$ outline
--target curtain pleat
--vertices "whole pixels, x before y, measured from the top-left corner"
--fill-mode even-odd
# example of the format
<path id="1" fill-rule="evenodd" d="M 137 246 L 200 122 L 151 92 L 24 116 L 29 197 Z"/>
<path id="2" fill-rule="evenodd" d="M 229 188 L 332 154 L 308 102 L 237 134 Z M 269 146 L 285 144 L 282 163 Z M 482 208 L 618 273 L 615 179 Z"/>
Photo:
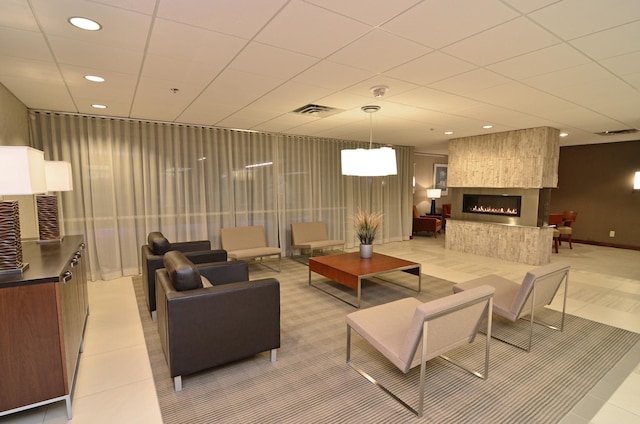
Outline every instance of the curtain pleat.
<path id="1" fill-rule="evenodd" d="M 384 243 L 408 239 L 411 234 L 412 201 L 411 188 L 413 147 L 395 146 L 399 175 L 367 178 L 341 175 L 340 151 L 347 148 L 368 147 L 368 143 L 340 140 L 263 133 L 197 126 L 35 111 L 30 111 L 30 127 L 33 146 L 43 150 L 47 160 L 64 160 L 72 163 L 74 191 L 60 193 L 62 227 L 64 234 L 83 234 L 87 247 L 89 279 L 107 279 L 140 273 L 139 251 L 150 231 L 161 231 L 171 241 L 211 240 L 213 248 L 220 248 L 220 229 L 225 227 L 259 225 L 264 227 L 269 245 L 281 247 L 283 254 L 291 254 L 290 224 L 295 222 L 326 221 L 330 238 L 345 239 L 348 248 L 356 246 L 352 217 L 358 209 L 382 211 L 384 218 L 383 228 L 375 242 Z"/>

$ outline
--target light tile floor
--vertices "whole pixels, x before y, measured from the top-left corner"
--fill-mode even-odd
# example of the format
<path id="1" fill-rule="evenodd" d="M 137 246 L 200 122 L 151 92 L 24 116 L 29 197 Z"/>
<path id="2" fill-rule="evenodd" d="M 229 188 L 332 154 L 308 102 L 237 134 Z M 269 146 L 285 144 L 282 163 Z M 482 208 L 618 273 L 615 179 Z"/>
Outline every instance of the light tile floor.
<path id="1" fill-rule="evenodd" d="M 89 282 L 90 312 L 73 400 L 73 423 L 162 423 L 133 289 L 128 276 L 117 280 Z M 570 250 L 565 242 L 557 254 L 552 254 L 552 261 L 567 260 L 571 266 L 567 307 L 569 313 L 589 319 L 640 333 L 640 251 L 635 251 L 577 244 Z M 444 237 L 417 237 L 410 241 L 376 245 L 374 250 L 421 263 L 423 273 L 455 282 L 493 273 L 519 282 L 531 266 L 447 250 L 444 247 Z M 562 420 L 563 424 L 611 424 L 640 423 L 640 404 L 637 400 L 640 389 L 640 346 L 636 346 L 604 380 L 571 412 Z M 54 404 L 0 418 L 0 424 L 67 423 L 64 402 Z M 557 308 L 560 304 L 555 301 L 552 307 Z"/>

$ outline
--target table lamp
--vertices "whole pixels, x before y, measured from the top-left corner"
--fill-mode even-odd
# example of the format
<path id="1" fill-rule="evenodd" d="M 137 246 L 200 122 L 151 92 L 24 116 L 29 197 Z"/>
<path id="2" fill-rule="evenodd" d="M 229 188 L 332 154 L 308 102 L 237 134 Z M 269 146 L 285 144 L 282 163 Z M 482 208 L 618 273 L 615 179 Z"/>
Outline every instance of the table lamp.
<path id="1" fill-rule="evenodd" d="M 436 213 L 436 199 L 441 197 L 441 189 L 428 189 L 427 192 L 427 198 L 431 198 L 432 199 L 431 204 L 430 215 L 435 215 Z"/>
<path id="2" fill-rule="evenodd" d="M 37 195 L 36 198 L 39 233 L 39 242 L 59 242 L 61 238 L 59 226 L 57 195 L 53 194 Z M 45 175 L 47 192 L 70 191 L 73 189 L 71 166 L 70 162 L 60 161 L 45 161 Z"/>
<path id="3" fill-rule="evenodd" d="M 44 152 L 25 146 L 0 146 L 0 195 L 27 195 L 46 192 L 46 186 L 44 166 Z M 22 272 L 28 267 L 28 263 L 23 263 L 20 227 L 19 206 L 17 200 L 8 201 L 4 199 L 0 204 L 0 274 Z"/>

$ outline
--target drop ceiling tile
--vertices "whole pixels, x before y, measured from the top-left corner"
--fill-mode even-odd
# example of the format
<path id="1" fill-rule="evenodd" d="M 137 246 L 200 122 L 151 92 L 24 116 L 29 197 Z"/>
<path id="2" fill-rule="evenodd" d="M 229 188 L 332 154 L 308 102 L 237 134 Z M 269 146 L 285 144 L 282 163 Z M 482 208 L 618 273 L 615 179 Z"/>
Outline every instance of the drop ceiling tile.
<path id="1" fill-rule="evenodd" d="M 509 59 L 491 65 L 486 68 L 513 79 L 519 80 L 539 75 L 541 75 L 584 64 L 591 62 L 589 58 L 568 44 L 562 43 Z"/>
<path id="2" fill-rule="evenodd" d="M 386 75 L 420 85 L 426 85 L 438 81 L 472 70 L 475 66 L 445 54 L 435 51 L 385 72 Z"/>
<path id="3" fill-rule="evenodd" d="M 39 83 L 44 82 L 55 84 L 63 83 L 62 77 L 55 63 L 5 56 L 0 56 L 0 76 L 21 78 L 27 81 L 31 80 L 36 92 Z"/>
<path id="4" fill-rule="evenodd" d="M 380 73 L 412 60 L 425 54 L 431 51 L 431 49 L 420 45 L 414 42 L 380 30 L 373 30 L 327 58 L 329 60 L 372 72 Z"/>
<path id="5" fill-rule="evenodd" d="M 640 19 L 640 2 L 633 0 L 593 1 L 573 0 L 563 0 L 530 14 L 529 17 L 553 33 L 565 40 L 569 40 L 631 22 Z"/>
<path id="6" fill-rule="evenodd" d="M 138 0 L 134 1 L 128 0 L 91 0 L 94 2 L 102 4 L 109 6 L 138 12 L 143 13 L 149 15 L 153 15 L 157 0 Z"/>
<path id="7" fill-rule="evenodd" d="M 143 58 L 142 51 L 129 50 L 120 46 L 114 46 L 96 45 L 88 41 L 75 40 L 62 37 L 55 37 L 51 36 L 49 40 L 56 59 L 59 63 L 63 64 L 88 67 L 96 69 L 103 69 L 109 71 L 132 74 L 138 74 Z"/>
<path id="8" fill-rule="evenodd" d="M 10 56 L 41 61 L 46 60 L 54 60 L 44 38 L 41 33 L 30 31 L 5 27 L 0 26 L 0 55 L 6 56 Z"/>
<path id="9" fill-rule="evenodd" d="M 174 81 L 177 88 L 186 83 L 190 83 L 201 84 L 203 88 L 217 76 L 223 70 L 223 64 L 204 64 L 200 62 L 186 61 L 176 61 L 167 57 L 147 54 L 145 60 L 141 75 L 146 78 L 153 78 Z"/>
<path id="10" fill-rule="evenodd" d="M 524 113 L 540 116 L 544 113 L 547 116 L 552 116 L 554 111 L 566 109 L 575 106 L 574 104 L 556 96 L 516 82 L 501 85 L 472 93 L 470 96 L 479 101 L 508 109 L 517 110 Z M 523 103 L 522 99 L 527 99 Z"/>
<path id="11" fill-rule="evenodd" d="M 574 40 L 570 43 L 590 57 L 599 60 L 640 51 L 640 21 L 639 21 L 608 30 L 589 35 Z"/>
<path id="12" fill-rule="evenodd" d="M 429 85 L 429 88 L 463 96 L 467 96 L 471 93 L 483 90 L 510 82 L 510 80 L 494 72 L 482 68 L 478 68 L 471 71 L 445 79 Z"/>
<path id="13" fill-rule="evenodd" d="M 421 87 L 414 90 L 403 93 L 393 97 L 392 101 L 396 103 L 400 103 L 408 105 L 418 106 L 422 108 L 436 110 L 449 113 L 452 113 L 458 110 L 468 108 L 478 104 L 477 101 L 453 94 L 451 94 L 423 87 Z"/>
<path id="14" fill-rule="evenodd" d="M 9 28 L 13 28 L 32 31 L 39 31 L 38 25 L 32 13 L 28 0 L 3 0 L 2 4 L 3 8 L 2 13 L 0 13 L 0 26 Z"/>
<path id="15" fill-rule="evenodd" d="M 245 72 L 271 77 L 283 79 L 289 79 L 307 69 L 319 61 L 317 58 L 310 56 L 271 46 L 253 42 L 246 46 L 229 65 L 229 69 L 233 69 Z"/>
<path id="16" fill-rule="evenodd" d="M 299 2 L 291 2 L 255 37 L 256 41 L 282 48 L 311 55 L 320 58 L 324 58 L 369 31 L 371 27 L 348 18 L 307 3 Z"/>
<path id="17" fill-rule="evenodd" d="M 420 2 L 422 0 L 396 0 L 392 1 L 384 0 L 352 0 L 348 1 L 340 0 L 307 0 L 307 2 L 352 18 L 373 26 L 377 26 L 382 24 Z"/>
<path id="18" fill-rule="evenodd" d="M 33 90 L 34 82 L 21 77 L 11 76 L 3 76 L 2 81 L 3 85 L 24 103 L 29 109 L 57 111 L 77 112 L 76 107 L 68 93 L 66 88 L 61 81 L 47 80 L 37 81 L 37 90 Z"/>
<path id="19" fill-rule="evenodd" d="M 328 61 L 329 60 L 322 60 L 293 78 L 294 81 L 305 84 L 312 85 L 332 90 L 339 90 L 357 83 L 372 77 L 374 73 L 348 66 Z"/>
<path id="20" fill-rule="evenodd" d="M 384 85 L 388 87 L 387 91 L 384 98 L 388 99 L 405 92 L 413 90 L 419 87 L 419 85 L 391 77 L 385 74 L 380 74 L 373 77 L 355 84 L 344 90 L 349 93 L 361 96 L 365 96 L 371 99 L 369 103 L 377 101 L 376 100 L 371 90 L 372 87 Z"/>
<path id="21" fill-rule="evenodd" d="M 176 86 L 175 81 L 151 78 L 141 78 L 134 96 L 132 99 L 131 114 L 135 116 L 167 121 L 172 121 L 186 109 L 190 104 L 202 91 L 202 86 L 193 84 L 181 83 L 178 92 L 174 93 L 170 90 Z"/>
<path id="22" fill-rule="evenodd" d="M 158 10 L 158 17 L 190 25 L 240 37 L 250 39 L 256 35 L 288 1 L 284 0 L 218 0 L 214 1 L 192 0 L 182 0 L 178 1 L 161 1 Z"/>
<path id="23" fill-rule="evenodd" d="M 354 94 L 348 92 L 340 91 L 325 96 L 318 100 L 320 104 L 344 110 L 355 109 L 360 110 L 361 107 L 370 104 L 381 104 L 381 102 L 371 96 L 365 96 Z"/>
<path id="24" fill-rule="evenodd" d="M 624 76 L 626 80 L 626 76 L 636 74 L 640 71 L 640 51 L 615 57 L 601 61 L 601 64 L 606 68 L 615 74 Z"/>
<path id="25" fill-rule="evenodd" d="M 557 2 L 557 0 L 502 0 L 507 4 L 518 10 L 520 12 L 526 14 L 542 8 Z"/>
<path id="26" fill-rule="evenodd" d="M 321 98 L 330 93 L 330 91 L 319 87 L 311 86 L 293 82 L 288 82 L 271 91 L 255 101 L 251 103 L 251 108 L 263 110 L 271 110 L 278 113 L 287 113 L 307 104 L 311 103 L 315 104 Z M 333 107 L 333 105 L 326 104 L 325 106 Z"/>
<path id="27" fill-rule="evenodd" d="M 441 48 L 506 22 L 518 16 L 516 12 L 498 0 L 473 1 L 461 0 L 450 0 L 446 1 L 425 1 L 381 27 L 396 34 L 437 49 Z"/>
<path id="28" fill-rule="evenodd" d="M 485 66 L 560 43 L 559 39 L 549 32 L 536 25 L 525 18 L 519 18 L 486 31 L 471 38 L 466 39 L 447 47 L 442 51 L 480 66 Z"/>
<path id="29" fill-rule="evenodd" d="M 577 66 L 529 78 L 522 80 L 526 84 L 544 91 L 551 93 L 555 93 L 571 91 L 577 86 L 582 90 L 586 89 L 591 84 L 595 82 L 611 78 L 610 72 L 595 63 L 588 63 L 586 64 Z"/>
<path id="30" fill-rule="evenodd" d="M 212 31 L 162 19 L 156 19 L 149 41 L 147 53 L 168 58 L 177 61 L 181 61 L 201 63 L 205 66 L 222 67 L 236 56 L 248 42 L 238 37 L 223 34 Z"/>

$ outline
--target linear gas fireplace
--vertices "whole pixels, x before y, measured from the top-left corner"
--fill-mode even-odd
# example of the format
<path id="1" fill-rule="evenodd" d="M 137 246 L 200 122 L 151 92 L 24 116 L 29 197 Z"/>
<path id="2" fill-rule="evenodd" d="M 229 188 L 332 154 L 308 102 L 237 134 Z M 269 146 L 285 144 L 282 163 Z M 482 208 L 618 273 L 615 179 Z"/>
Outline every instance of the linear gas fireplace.
<path id="1" fill-rule="evenodd" d="M 467 213 L 479 214 L 498 215 L 513 217 L 520 217 L 521 213 L 521 202 L 522 197 L 519 195 L 503 195 L 481 194 L 463 194 L 462 212 Z"/>

